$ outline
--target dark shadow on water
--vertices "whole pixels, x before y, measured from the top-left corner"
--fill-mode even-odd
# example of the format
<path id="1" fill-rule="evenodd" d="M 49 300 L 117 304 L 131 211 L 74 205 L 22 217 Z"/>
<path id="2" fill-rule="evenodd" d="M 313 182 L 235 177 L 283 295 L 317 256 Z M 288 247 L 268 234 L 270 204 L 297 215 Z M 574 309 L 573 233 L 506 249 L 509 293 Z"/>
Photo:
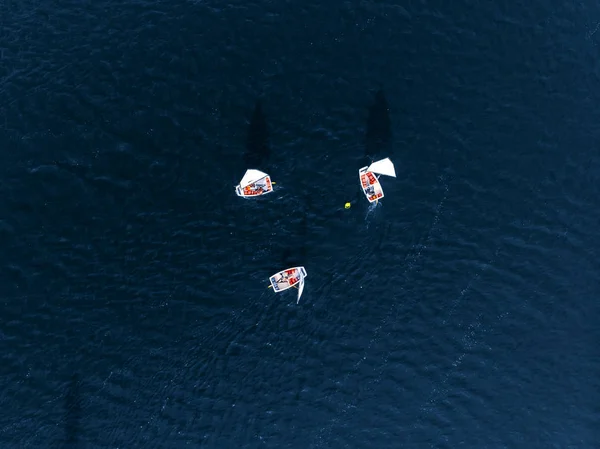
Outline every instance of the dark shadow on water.
<path id="1" fill-rule="evenodd" d="M 391 157 L 392 141 L 391 121 L 389 113 L 389 106 L 382 87 L 375 94 L 373 101 L 368 111 L 366 126 L 364 156 L 357 170 L 362 167 L 370 165 L 374 161 L 380 158 Z M 364 200 L 364 195 L 360 187 L 351 202 L 354 204 Z"/>
<path id="2" fill-rule="evenodd" d="M 266 171 L 265 165 L 270 155 L 270 150 L 268 141 L 269 135 L 266 117 L 263 111 L 261 100 L 257 100 L 250 122 L 246 142 L 246 150 L 244 156 L 245 169 L 258 169 Z"/>
<path id="3" fill-rule="evenodd" d="M 379 157 L 385 157 L 390 156 L 392 139 L 391 122 L 389 111 L 389 106 L 383 90 L 379 89 L 376 93 L 372 104 L 369 109 L 367 118 L 365 142 L 365 157 L 369 159 L 367 163 Z"/>
<path id="4" fill-rule="evenodd" d="M 65 426 L 64 441 L 62 447 L 65 449 L 76 449 L 80 448 L 79 439 L 81 415 L 81 401 L 80 380 L 78 374 L 74 373 L 72 376 L 67 389 L 64 406 L 65 414 Z"/>

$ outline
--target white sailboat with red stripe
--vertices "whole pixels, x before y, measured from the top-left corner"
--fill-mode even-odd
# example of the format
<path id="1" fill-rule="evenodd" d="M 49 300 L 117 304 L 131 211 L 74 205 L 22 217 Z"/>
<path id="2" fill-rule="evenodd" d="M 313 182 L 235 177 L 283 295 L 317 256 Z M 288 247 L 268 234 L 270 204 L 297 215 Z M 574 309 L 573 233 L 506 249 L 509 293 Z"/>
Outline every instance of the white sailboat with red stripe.
<path id="1" fill-rule="evenodd" d="M 371 165 L 363 167 L 359 170 L 359 179 L 363 192 L 370 203 L 376 202 L 384 196 L 383 190 L 378 175 L 384 175 L 394 177 L 396 177 L 395 169 L 393 163 L 389 158 L 386 158 L 372 163 Z"/>
<path id="2" fill-rule="evenodd" d="M 239 184 L 235 188 L 237 196 L 248 198 L 267 194 L 273 191 L 273 184 L 269 175 L 259 170 L 253 169 L 248 169 Z"/>
<path id="3" fill-rule="evenodd" d="M 304 288 L 304 280 L 307 276 L 306 270 L 303 266 L 299 266 L 280 271 L 269 278 L 270 284 L 274 291 L 278 293 L 286 290 L 292 287 L 298 288 L 297 304 L 298 303 Z"/>

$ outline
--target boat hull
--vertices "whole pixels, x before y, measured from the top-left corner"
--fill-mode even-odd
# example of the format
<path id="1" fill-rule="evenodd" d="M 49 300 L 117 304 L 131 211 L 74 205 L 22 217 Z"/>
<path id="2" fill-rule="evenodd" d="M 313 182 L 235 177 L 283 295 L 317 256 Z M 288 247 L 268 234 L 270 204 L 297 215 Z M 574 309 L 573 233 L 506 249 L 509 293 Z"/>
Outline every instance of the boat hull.
<path id="1" fill-rule="evenodd" d="M 378 179 L 373 172 L 368 171 L 368 167 L 364 167 L 359 170 L 359 181 L 364 194 L 367 199 L 370 203 L 376 202 L 384 197 L 383 189 Z"/>
<path id="2" fill-rule="evenodd" d="M 274 291 L 279 292 L 286 290 L 294 286 L 307 276 L 306 269 L 302 266 L 298 267 L 295 267 L 283 270 L 271 276 L 269 280 Z"/>
<path id="3" fill-rule="evenodd" d="M 264 195 L 273 192 L 273 186 L 269 175 L 255 182 L 244 187 L 240 185 L 235 187 L 236 194 L 241 197 L 250 198 Z"/>

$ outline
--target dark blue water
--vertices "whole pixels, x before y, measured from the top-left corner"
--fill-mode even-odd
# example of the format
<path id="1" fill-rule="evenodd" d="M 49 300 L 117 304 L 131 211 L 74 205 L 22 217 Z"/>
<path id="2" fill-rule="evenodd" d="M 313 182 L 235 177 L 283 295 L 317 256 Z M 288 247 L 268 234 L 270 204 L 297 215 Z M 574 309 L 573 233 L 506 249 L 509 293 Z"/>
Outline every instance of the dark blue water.
<path id="1" fill-rule="evenodd" d="M 40 0 L 0 3 L 0 447 L 5 448 L 83 447 L 88 448 L 594 448 L 600 440 L 599 268 L 600 180 L 600 6 L 593 2 L 541 2 L 409 1 L 398 4 L 373 2 L 61 1 Z M 398 177 L 382 179 L 386 197 L 375 209 L 360 195 L 357 172 L 365 160 L 365 151 L 393 159 Z M 252 202 L 236 197 L 233 188 L 254 156 L 277 183 L 275 193 Z M 309 276 L 299 305 L 293 292 L 275 294 L 267 288 L 269 276 L 293 262 L 305 266 Z M 380 87 L 390 109 L 368 112 Z M 249 125 L 257 99 L 261 99 L 264 126 Z M 379 140 L 364 142 L 368 124 Z M 381 125 L 389 111 L 390 133 Z M 249 127 L 261 131 L 249 140 Z"/>

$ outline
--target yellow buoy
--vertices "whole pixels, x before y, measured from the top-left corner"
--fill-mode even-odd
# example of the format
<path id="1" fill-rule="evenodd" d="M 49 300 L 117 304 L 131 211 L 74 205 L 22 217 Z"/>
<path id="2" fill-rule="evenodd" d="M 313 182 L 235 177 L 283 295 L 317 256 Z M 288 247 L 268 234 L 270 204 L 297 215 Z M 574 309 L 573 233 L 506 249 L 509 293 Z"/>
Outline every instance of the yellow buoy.
<path id="1" fill-rule="evenodd" d="M 346 208 L 344 209 L 349 209 L 351 207 L 351 203 L 350 202 L 346 202 L 344 207 Z"/>

